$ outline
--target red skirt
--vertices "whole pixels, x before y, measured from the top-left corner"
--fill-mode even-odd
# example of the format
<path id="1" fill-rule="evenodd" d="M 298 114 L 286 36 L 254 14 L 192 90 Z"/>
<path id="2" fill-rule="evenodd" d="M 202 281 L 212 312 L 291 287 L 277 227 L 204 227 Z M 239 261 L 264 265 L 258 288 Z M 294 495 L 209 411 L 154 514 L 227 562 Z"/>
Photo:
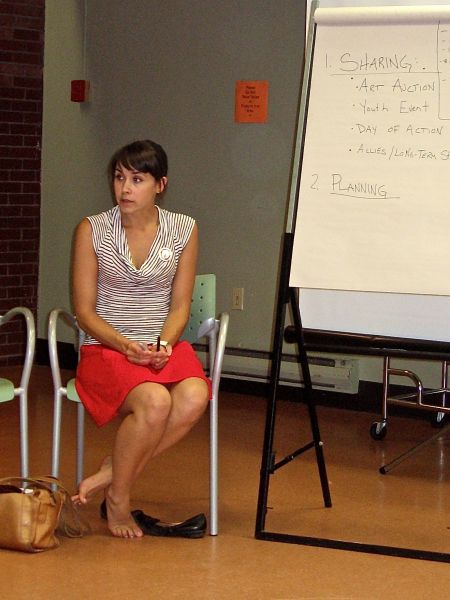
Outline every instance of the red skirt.
<path id="1" fill-rule="evenodd" d="M 82 346 L 76 377 L 76 390 L 85 408 L 98 426 L 102 426 L 114 418 L 129 392 L 138 385 L 145 382 L 152 382 L 164 385 L 179 382 L 190 377 L 198 377 L 207 383 L 211 399 L 212 392 L 210 380 L 206 377 L 203 368 L 192 347 L 186 340 L 174 345 L 171 357 L 167 364 L 159 371 L 147 366 L 136 365 L 128 361 L 125 355 L 117 351 L 98 344 Z"/>

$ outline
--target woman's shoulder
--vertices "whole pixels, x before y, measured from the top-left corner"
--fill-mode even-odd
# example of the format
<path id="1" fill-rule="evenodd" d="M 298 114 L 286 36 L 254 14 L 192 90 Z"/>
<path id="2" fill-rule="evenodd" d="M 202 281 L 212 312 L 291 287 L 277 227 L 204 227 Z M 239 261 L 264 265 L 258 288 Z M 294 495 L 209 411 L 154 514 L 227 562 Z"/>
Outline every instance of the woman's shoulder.
<path id="1" fill-rule="evenodd" d="M 172 212 L 158 207 L 160 214 L 160 222 L 162 233 L 164 239 L 172 239 L 182 248 L 185 246 L 195 226 L 195 219 L 185 214 Z"/>
<path id="2" fill-rule="evenodd" d="M 116 206 L 108 210 L 86 217 L 93 225 L 101 225 L 105 226 L 112 223 L 116 219 L 119 208 Z"/>
<path id="3" fill-rule="evenodd" d="M 97 252 L 104 240 L 114 238 L 120 225 L 120 219 L 118 216 L 118 207 L 116 207 L 88 217 L 83 221 L 89 224 L 94 245 Z"/>
<path id="4" fill-rule="evenodd" d="M 161 221 L 165 221 L 167 224 L 175 226 L 178 225 L 184 225 L 189 224 L 193 226 L 195 222 L 194 218 L 185 214 L 169 211 L 160 207 L 158 207 L 159 212 Z"/>

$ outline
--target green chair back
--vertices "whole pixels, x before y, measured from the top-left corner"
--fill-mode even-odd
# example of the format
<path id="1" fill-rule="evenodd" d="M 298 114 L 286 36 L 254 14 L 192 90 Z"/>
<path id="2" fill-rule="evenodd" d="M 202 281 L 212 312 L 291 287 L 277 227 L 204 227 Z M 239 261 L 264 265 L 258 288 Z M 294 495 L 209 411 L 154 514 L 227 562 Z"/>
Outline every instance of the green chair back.
<path id="1" fill-rule="evenodd" d="M 202 322 L 208 318 L 212 317 L 216 318 L 216 278 L 215 274 L 205 274 L 196 276 L 191 305 L 190 316 L 189 321 L 181 338 L 193 344 L 197 339 L 198 330 Z"/>
<path id="2" fill-rule="evenodd" d="M 11 381 L 6 379 L 0 378 L 0 402 L 11 401 L 14 397 L 14 385 Z"/>

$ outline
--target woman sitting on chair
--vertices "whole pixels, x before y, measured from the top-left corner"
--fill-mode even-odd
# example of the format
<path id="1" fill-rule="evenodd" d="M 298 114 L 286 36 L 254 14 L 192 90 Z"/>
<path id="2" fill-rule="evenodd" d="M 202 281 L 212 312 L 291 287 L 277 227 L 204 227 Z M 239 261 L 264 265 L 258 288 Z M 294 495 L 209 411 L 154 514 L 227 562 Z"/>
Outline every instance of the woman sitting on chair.
<path id="1" fill-rule="evenodd" d="M 130 494 L 132 486 L 150 459 L 179 441 L 201 417 L 211 396 L 210 384 L 190 344 L 179 339 L 188 321 L 198 253 L 198 230 L 194 220 L 187 216 L 166 211 L 155 203 L 167 184 L 167 156 L 162 147 L 151 140 L 134 142 L 118 150 L 111 159 L 109 171 L 116 202 L 114 208 L 83 220 L 77 227 L 73 255 L 73 302 L 79 326 L 87 335 L 81 349 L 76 381 L 77 391 L 87 411 L 100 427 L 119 415 L 121 420 L 115 438 L 111 456 L 106 458 L 98 472 L 82 481 L 73 502 L 85 503 L 97 492 L 105 490 L 108 526 L 114 537 L 139 538 L 144 534 L 130 513 Z"/>

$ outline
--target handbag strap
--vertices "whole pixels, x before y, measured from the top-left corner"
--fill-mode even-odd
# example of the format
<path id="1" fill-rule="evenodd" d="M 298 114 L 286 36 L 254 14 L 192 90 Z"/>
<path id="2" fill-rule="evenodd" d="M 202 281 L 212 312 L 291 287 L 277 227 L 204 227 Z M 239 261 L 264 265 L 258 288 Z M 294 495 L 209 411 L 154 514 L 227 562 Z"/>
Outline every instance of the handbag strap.
<path id="1" fill-rule="evenodd" d="M 82 537 L 92 532 L 91 527 L 87 520 L 83 517 L 78 509 L 71 500 L 69 495 L 65 495 L 61 513 L 59 528 L 67 537 Z"/>
<path id="2" fill-rule="evenodd" d="M 27 477 L 15 476 L 10 477 L 0 478 L 0 484 L 11 484 L 16 485 L 22 483 L 31 483 L 37 487 L 44 488 L 48 489 L 50 485 L 57 485 L 58 487 L 62 487 L 61 483 L 55 478 L 51 477 L 39 477 L 35 478 Z"/>
<path id="3" fill-rule="evenodd" d="M 68 491 L 57 478 L 49 476 L 40 476 L 35 478 L 27 477 L 9 477 L 0 479 L 0 484 L 10 484 L 14 485 L 26 483 L 32 484 L 33 486 L 53 492 L 58 491 L 62 499 L 62 506 L 59 525 L 59 529 L 68 537 L 81 537 L 87 534 L 91 533 L 91 527 L 84 517 L 82 517 L 79 511 L 72 501 Z"/>

